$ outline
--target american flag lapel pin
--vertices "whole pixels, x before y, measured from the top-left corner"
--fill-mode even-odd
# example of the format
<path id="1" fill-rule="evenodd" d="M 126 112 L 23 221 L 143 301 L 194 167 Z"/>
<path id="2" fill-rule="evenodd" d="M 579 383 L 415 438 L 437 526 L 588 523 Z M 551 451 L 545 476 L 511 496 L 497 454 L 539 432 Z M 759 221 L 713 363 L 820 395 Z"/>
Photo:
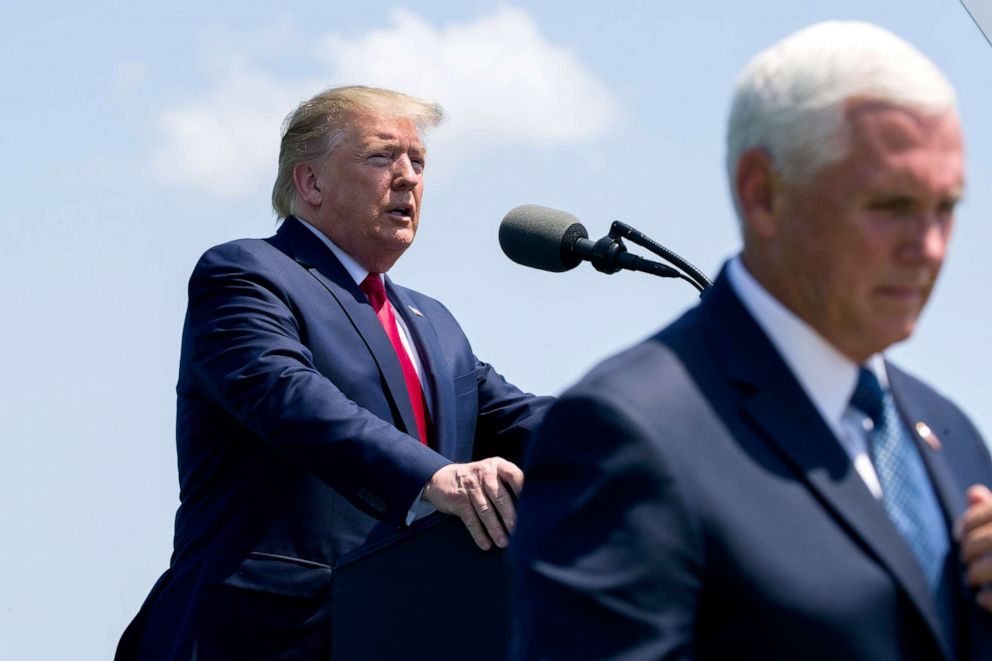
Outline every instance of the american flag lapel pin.
<path id="1" fill-rule="evenodd" d="M 410 305 L 409 308 L 413 314 L 419 317 L 424 317 L 423 313 L 418 309 Z"/>
<path id="2" fill-rule="evenodd" d="M 921 421 L 915 424 L 915 429 L 918 435 L 932 450 L 937 451 L 942 447 L 940 439 L 938 437 L 927 424 Z"/>

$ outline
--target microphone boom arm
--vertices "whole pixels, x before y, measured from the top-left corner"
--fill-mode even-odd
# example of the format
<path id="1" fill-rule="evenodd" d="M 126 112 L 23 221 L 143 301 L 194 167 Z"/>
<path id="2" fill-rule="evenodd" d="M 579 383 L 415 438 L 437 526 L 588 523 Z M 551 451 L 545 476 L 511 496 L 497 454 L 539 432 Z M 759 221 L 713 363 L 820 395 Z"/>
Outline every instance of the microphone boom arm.
<path id="1" fill-rule="evenodd" d="M 510 210 L 501 223 L 499 231 L 500 246 L 510 260 L 525 266 L 553 272 L 563 272 L 573 268 L 583 261 L 588 261 L 600 272 L 611 274 L 624 269 L 643 272 L 661 277 L 684 279 L 701 293 L 712 284 L 710 280 L 696 267 L 627 224 L 617 221 L 613 221 L 608 235 L 596 240 L 589 239 L 587 229 L 571 214 L 538 205 L 524 204 Z M 623 241 L 625 237 L 671 263 L 674 267 L 644 258 L 628 251 Z"/>
<path id="2" fill-rule="evenodd" d="M 675 271 L 675 275 L 666 277 L 679 277 L 690 283 L 701 293 L 713 284 L 704 273 L 689 262 L 636 229 L 621 221 L 613 221 L 608 236 L 618 240 L 622 237 L 628 239 L 634 243 L 649 250 L 682 270 L 685 274 Z"/>
<path id="3" fill-rule="evenodd" d="M 589 261 L 595 269 L 604 273 L 611 274 L 624 270 L 640 271 L 661 277 L 674 278 L 683 277 L 681 273 L 667 265 L 649 260 L 628 252 L 621 238 L 612 236 L 606 236 L 596 241 L 585 238 L 578 239 L 572 248 L 573 253 L 583 260 Z"/>

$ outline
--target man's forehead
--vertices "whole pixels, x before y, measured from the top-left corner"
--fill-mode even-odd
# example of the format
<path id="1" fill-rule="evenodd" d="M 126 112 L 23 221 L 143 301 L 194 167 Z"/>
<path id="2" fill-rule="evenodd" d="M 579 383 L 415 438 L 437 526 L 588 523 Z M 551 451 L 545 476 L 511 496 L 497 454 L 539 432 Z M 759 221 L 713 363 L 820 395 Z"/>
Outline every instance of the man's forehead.
<path id="1" fill-rule="evenodd" d="M 955 199 L 962 197 L 965 187 L 965 164 L 959 125 L 954 111 L 928 115 L 911 109 L 882 102 L 860 101 L 848 105 L 842 110 L 846 129 L 842 135 L 844 146 L 840 155 L 817 170 L 803 185 L 818 190 L 820 194 L 876 196 L 886 194 L 914 194 L 924 191 Z"/>
<path id="2" fill-rule="evenodd" d="M 412 120 L 407 117 L 376 114 L 364 114 L 356 116 L 347 123 L 353 136 L 362 142 L 369 143 L 402 142 L 409 141 L 413 147 L 423 148 L 420 138 L 418 128 Z"/>
<path id="3" fill-rule="evenodd" d="M 874 147 L 897 150 L 917 145 L 923 142 L 949 149 L 961 149 L 961 134 L 956 112 L 952 110 L 935 113 L 929 113 L 889 103 L 866 100 L 848 102 L 845 114 L 853 139 Z"/>
<path id="4" fill-rule="evenodd" d="M 411 147 L 416 148 L 423 149 L 423 145 L 420 140 L 418 134 L 414 133 L 411 135 L 401 133 L 386 131 L 379 131 L 373 134 L 365 134 L 365 140 L 371 143 L 393 143 L 409 141 Z"/>

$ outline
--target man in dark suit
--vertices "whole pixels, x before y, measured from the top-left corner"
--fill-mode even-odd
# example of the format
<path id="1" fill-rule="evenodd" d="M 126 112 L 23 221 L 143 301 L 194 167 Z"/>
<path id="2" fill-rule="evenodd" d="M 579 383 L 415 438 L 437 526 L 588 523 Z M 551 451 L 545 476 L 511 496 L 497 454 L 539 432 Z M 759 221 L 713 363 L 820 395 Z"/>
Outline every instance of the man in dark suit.
<path id="1" fill-rule="evenodd" d="M 520 522 L 510 550 L 517 564 L 514 659 L 992 659 L 992 620 L 986 602 L 992 549 L 992 461 L 976 429 L 954 404 L 883 358 L 882 351 L 911 334 L 941 265 L 964 181 L 962 146 L 952 87 L 934 65 L 910 45 L 873 25 L 825 22 L 797 33 L 757 56 L 739 77 L 728 133 L 728 171 L 745 241 L 742 254 L 730 261 L 700 304 L 655 336 L 597 367 L 550 409 L 524 464 L 528 479 L 519 504 Z"/>
<path id="2" fill-rule="evenodd" d="M 384 276 L 413 240 L 419 221 L 426 151 L 419 134 L 440 121 L 440 107 L 388 90 L 354 87 L 328 90 L 302 104 L 287 120 L 272 204 L 283 221 L 275 236 L 264 240 L 239 240 L 210 249 L 199 261 L 191 278 L 179 373 L 177 441 L 181 490 L 172 561 L 120 642 L 119 658 L 218 659 L 327 658 L 331 635 L 329 591 L 334 563 L 344 554 L 435 509 L 459 516 L 480 548 L 505 547 L 514 525 L 514 496 L 523 482 L 518 459 L 532 422 L 549 401 L 521 392 L 476 358 L 454 317 L 436 300 L 397 285 Z"/>

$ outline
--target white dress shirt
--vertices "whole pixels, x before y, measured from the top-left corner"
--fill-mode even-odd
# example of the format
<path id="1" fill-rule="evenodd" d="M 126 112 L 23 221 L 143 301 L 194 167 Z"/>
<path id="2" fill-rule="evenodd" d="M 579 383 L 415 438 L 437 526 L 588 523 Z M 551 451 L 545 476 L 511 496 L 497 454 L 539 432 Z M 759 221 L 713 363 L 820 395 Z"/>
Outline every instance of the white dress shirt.
<path id="1" fill-rule="evenodd" d="M 882 489 L 867 450 L 867 430 L 871 429 L 872 422 L 865 414 L 849 405 L 857 380 L 859 366 L 841 353 L 807 324 L 784 306 L 757 282 L 737 255 L 728 265 L 727 274 L 731 286 L 745 307 L 763 330 L 843 448 L 863 481 L 876 498 L 882 498 Z M 875 372 L 884 388 L 889 386 L 882 355 L 876 354 L 867 360 L 865 366 Z"/>

